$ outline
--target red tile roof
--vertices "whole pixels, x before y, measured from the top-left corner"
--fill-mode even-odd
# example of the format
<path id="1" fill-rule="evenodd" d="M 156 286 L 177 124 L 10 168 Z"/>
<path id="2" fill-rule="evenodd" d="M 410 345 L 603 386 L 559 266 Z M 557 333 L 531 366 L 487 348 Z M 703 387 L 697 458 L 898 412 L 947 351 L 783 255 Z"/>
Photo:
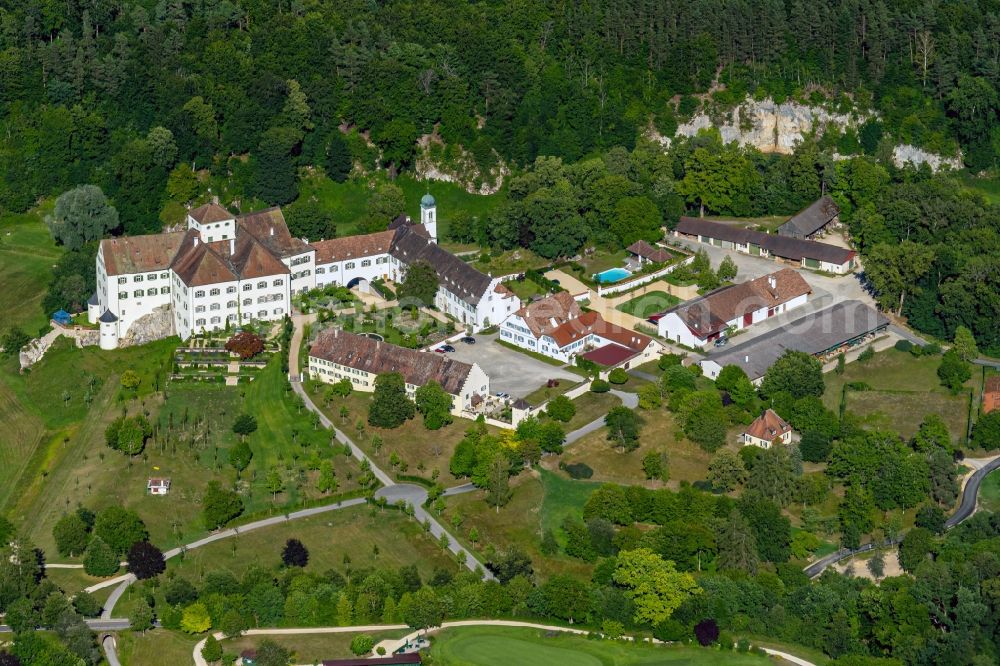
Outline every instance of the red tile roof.
<path id="1" fill-rule="evenodd" d="M 316 260 L 317 265 L 382 254 L 388 254 L 395 232 L 390 230 L 361 235 L 330 239 L 311 243 L 316 251 Z"/>
<path id="2" fill-rule="evenodd" d="M 242 215 L 237 218 L 237 224 L 240 229 L 252 235 L 271 252 L 279 257 L 283 258 L 311 251 L 312 247 L 300 239 L 293 237 L 290 233 L 280 208 L 273 207 L 259 211 Z"/>
<path id="3" fill-rule="evenodd" d="M 796 270 L 786 268 L 747 282 L 721 288 L 700 298 L 674 307 L 663 314 L 676 313 L 695 336 L 703 339 L 725 329 L 730 321 L 761 309 L 775 307 L 802 295 L 811 293 L 811 289 L 803 277 Z"/>
<path id="4" fill-rule="evenodd" d="M 105 264 L 105 270 L 108 275 L 118 275 L 147 272 L 167 269 L 181 244 L 186 232 L 179 231 L 160 234 L 103 239 L 100 245 Z"/>
<path id="5" fill-rule="evenodd" d="M 638 352 L 643 350 L 653 341 L 650 337 L 608 322 L 603 319 L 600 314 L 594 311 L 583 313 L 580 317 L 568 321 L 552 330 L 546 332 L 561 348 L 593 334 Z"/>
<path id="6" fill-rule="evenodd" d="M 208 203 L 189 211 L 188 215 L 194 219 L 200 224 L 205 224 L 231 220 L 236 217 L 223 207 L 215 203 Z"/>
<path id="7" fill-rule="evenodd" d="M 772 442 L 781 435 L 791 431 L 791 426 L 784 421 L 771 409 L 767 409 L 763 414 L 752 422 L 747 428 L 744 433 L 758 439 Z"/>
<path id="8" fill-rule="evenodd" d="M 586 359 L 603 366 L 610 367 L 615 367 L 639 354 L 639 352 L 616 344 L 608 344 L 581 355 Z"/>
<path id="9" fill-rule="evenodd" d="M 669 252 L 662 248 L 658 248 L 654 247 L 644 240 L 638 240 L 627 248 L 628 252 L 656 263 L 664 263 L 670 260 L 671 256 Z"/>
<path id="10" fill-rule="evenodd" d="M 515 314 L 523 319 L 536 338 L 560 326 L 568 321 L 579 318 L 583 314 L 581 309 L 571 294 L 567 292 L 559 292 L 529 304 L 519 309 Z"/>
<path id="11" fill-rule="evenodd" d="M 442 354 L 412 350 L 351 333 L 335 329 L 328 329 L 321 332 L 311 346 L 308 356 L 322 359 L 377 375 L 392 372 L 399 372 L 410 385 L 422 386 L 433 380 L 438 382 L 445 391 L 453 395 L 458 395 L 473 366 Z"/>

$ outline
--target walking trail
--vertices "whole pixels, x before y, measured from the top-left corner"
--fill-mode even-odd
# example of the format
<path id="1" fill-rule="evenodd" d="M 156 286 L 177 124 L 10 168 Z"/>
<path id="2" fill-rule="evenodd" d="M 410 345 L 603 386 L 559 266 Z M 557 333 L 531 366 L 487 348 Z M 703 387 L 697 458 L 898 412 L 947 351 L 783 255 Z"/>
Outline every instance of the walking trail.
<path id="1" fill-rule="evenodd" d="M 381 641 L 376 645 L 371 656 L 376 656 L 378 648 L 382 647 L 387 655 L 393 654 L 397 650 L 421 637 L 444 629 L 477 626 L 494 626 L 531 628 L 546 631 L 560 632 L 587 636 L 592 631 L 560 626 L 510 620 L 466 620 L 464 621 L 444 622 L 439 626 L 430 628 L 424 631 L 414 631 L 399 639 L 389 639 Z M 253 636 L 260 635 L 284 635 L 346 633 L 384 631 L 406 629 L 407 625 L 371 625 L 339 627 L 269 629 L 253 629 L 246 631 L 243 635 Z M 813 663 L 782 651 L 761 647 L 763 651 L 769 655 L 778 657 L 797 666 L 817 666 Z M 192 656 L 195 666 L 209 666 L 207 661 L 201 656 L 201 652 L 208 637 L 194 645 Z M 213 634 L 218 641 L 226 637 L 221 631 Z M 668 643 L 652 638 L 652 643 L 662 645 Z M 624 637 L 628 640 L 635 640 L 634 637 Z"/>

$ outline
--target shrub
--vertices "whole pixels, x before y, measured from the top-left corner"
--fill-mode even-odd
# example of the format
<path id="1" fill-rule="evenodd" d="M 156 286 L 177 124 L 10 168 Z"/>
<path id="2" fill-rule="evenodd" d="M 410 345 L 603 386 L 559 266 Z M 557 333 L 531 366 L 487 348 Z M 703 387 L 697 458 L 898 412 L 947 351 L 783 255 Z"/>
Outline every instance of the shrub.
<path id="1" fill-rule="evenodd" d="M 564 395 L 560 395 L 549 401 L 546 410 L 547 415 L 551 418 L 563 422 L 567 422 L 571 420 L 576 412 L 575 406 L 571 400 Z"/>
<path id="2" fill-rule="evenodd" d="M 929 343 L 923 346 L 922 350 L 924 355 L 940 355 L 942 352 L 942 348 L 936 343 Z"/>
<path id="3" fill-rule="evenodd" d="M 860 353 L 858 357 L 858 361 L 862 363 L 866 363 L 874 357 L 875 353 L 873 348 L 870 344 L 865 350 Z"/>
<path id="4" fill-rule="evenodd" d="M 719 627 L 714 619 L 704 619 L 695 625 L 694 630 L 697 641 L 703 646 L 707 646 L 717 641 L 720 634 Z"/>
<path id="5" fill-rule="evenodd" d="M 628 381 L 628 374 L 623 368 L 616 368 L 609 373 L 608 381 L 613 384 L 619 385 L 624 384 Z"/>
<path id="6" fill-rule="evenodd" d="M 908 340 L 904 339 L 900 339 L 894 344 L 894 348 L 898 351 L 903 352 L 909 352 L 913 348 L 913 344 Z"/>
<path id="7" fill-rule="evenodd" d="M 353 638 L 350 645 L 350 648 L 353 654 L 360 656 L 370 653 L 374 646 L 374 640 L 370 635 L 362 634 Z"/>
<path id="8" fill-rule="evenodd" d="M 593 475 L 593 471 L 591 467 L 584 463 L 580 462 L 576 462 L 565 465 L 564 468 L 569 476 L 574 479 L 590 479 Z"/>
<path id="9" fill-rule="evenodd" d="M 263 339 L 251 332 L 247 331 L 242 331 L 229 339 L 225 344 L 225 350 L 235 353 L 243 360 L 249 359 L 264 351 L 264 344 Z"/>
<path id="10" fill-rule="evenodd" d="M 594 393 L 604 393 L 609 392 L 611 388 L 610 384 L 606 381 L 598 379 L 595 379 L 590 386 L 590 391 Z"/>
<path id="11" fill-rule="evenodd" d="M 854 381 L 846 384 L 847 388 L 852 391 L 862 392 L 871 390 L 870 385 L 863 381 Z"/>
<path id="12" fill-rule="evenodd" d="M 665 354 L 660 357 L 658 361 L 658 366 L 660 370 L 665 370 L 669 367 L 677 365 L 682 365 L 683 356 L 671 353 L 669 354 Z"/>

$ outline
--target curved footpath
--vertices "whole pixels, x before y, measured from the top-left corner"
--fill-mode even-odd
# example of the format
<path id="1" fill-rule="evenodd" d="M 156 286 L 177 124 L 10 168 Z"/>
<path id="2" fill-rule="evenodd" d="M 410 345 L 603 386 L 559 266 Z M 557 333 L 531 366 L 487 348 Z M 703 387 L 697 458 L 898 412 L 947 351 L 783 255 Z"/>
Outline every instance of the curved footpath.
<path id="1" fill-rule="evenodd" d="M 582 635 L 589 635 L 592 631 L 568 627 L 510 620 L 467 620 L 463 621 L 445 622 L 439 626 L 423 631 L 414 631 L 401 638 L 383 640 L 377 644 L 375 650 L 379 647 L 385 648 L 385 652 L 390 655 L 405 644 L 418 638 L 444 629 L 475 626 L 494 626 L 528 628 Z M 248 636 L 344 633 L 406 629 L 408 625 L 372 625 L 337 627 L 270 629 L 252 629 L 243 633 Z M 817 666 L 811 662 L 782 651 L 761 647 L 763 651 L 769 655 L 778 657 L 797 666 Z M 192 656 L 195 666 L 209 666 L 207 662 L 201 655 L 207 636 L 194 646 Z M 221 632 L 213 634 L 219 641 L 226 636 Z M 654 644 L 667 644 L 662 641 L 651 639 Z M 627 640 L 634 640 L 634 637 L 626 637 Z"/>

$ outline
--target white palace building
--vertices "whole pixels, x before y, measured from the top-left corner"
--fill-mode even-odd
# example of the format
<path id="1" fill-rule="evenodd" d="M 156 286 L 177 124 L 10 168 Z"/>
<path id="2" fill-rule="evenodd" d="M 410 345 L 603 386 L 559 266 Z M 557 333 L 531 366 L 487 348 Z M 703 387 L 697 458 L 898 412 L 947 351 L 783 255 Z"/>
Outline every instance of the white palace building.
<path id="1" fill-rule="evenodd" d="M 88 305 L 89 321 L 100 324 L 100 347 L 113 350 L 141 318 L 169 313 L 172 318 L 172 332 L 185 339 L 200 331 L 215 330 L 257 320 L 279 320 L 291 311 L 291 295 L 332 283 L 352 287 L 377 278 L 400 282 L 410 264 L 424 260 L 436 269 L 440 281 L 435 306 L 475 332 L 499 323 L 521 306 L 517 298 L 495 278 L 482 273 L 437 245 L 436 202 L 428 193 L 421 200 L 421 224 L 415 224 L 403 215 L 392 222 L 386 231 L 310 243 L 291 235 L 279 207 L 235 216 L 218 204 L 206 204 L 187 213 L 187 230 L 161 234 L 103 239 L 96 258 L 97 288 Z"/>

